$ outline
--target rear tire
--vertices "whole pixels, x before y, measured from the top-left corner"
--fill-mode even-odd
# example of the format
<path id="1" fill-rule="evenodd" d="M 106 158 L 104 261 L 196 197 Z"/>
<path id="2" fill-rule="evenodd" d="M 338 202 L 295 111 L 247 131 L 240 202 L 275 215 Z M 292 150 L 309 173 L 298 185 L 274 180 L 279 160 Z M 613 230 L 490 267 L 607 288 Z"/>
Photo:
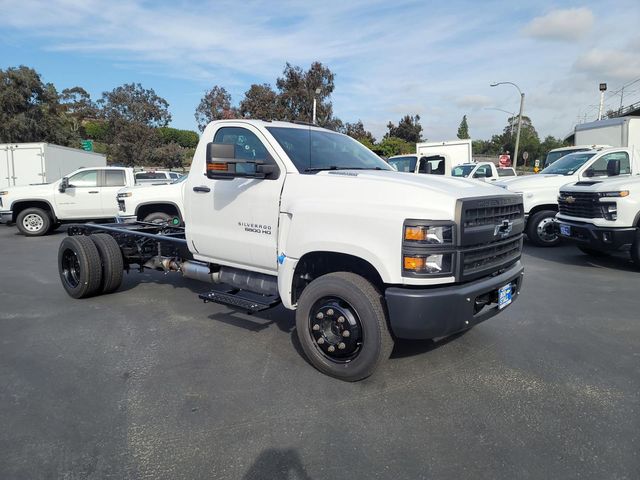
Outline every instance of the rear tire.
<path id="1" fill-rule="evenodd" d="M 63 287 L 70 296 L 77 299 L 89 297 L 95 294 L 100 290 L 102 279 L 102 267 L 98 250 L 93 241 L 86 236 L 71 236 L 64 238 L 60 245 L 58 255 L 58 268 Z"/>
<path id="2" fill-rule="evenodd" d="M 299 341 L 310 363 L 323 373 L 345 381 L 357 381 L 368 377 L 374 372 L 380 363 L 391 355 L 394 343 L 388 327 L 382 296 L 370 282 L 358 275 L 346 272 L 337 272 L 324 275 L 312 281 L 303 291 L 300 297 L 296 314 L 296 329 Z"/>
<path id="3" fill-rule="evenodd" d="M 590 256 L 597 257 L 603 257 L 608 255 L 608 253 L 607 252 L 594 249 L 588 247 L 578 246 L 577 248 L 585 254 Z"/>
<path id="4" fill-rule="evenodd" d="M 102 273 L 101 292 L 104 294 L 112 293 L 118 289 L 122 283 L 123 277 L 124 263 L 122 254 L 119 246 L 115 239 L 111 236 L 103 233 L 99 233 L 88 236 L 95 245 L 99 253 L 102 266 Z"/>
<path id="5" fill-rule="evenodd" d="M 152 223 L 156 223 L 160 224 L 165 223 L 170 223 L 174 216 L 163 212 L 155 212 L 147 215 L 143 220 L 143 222 Z"/>
<path id="6" fill-rule="evenodd" d="M 556 212 L 552 210 L 542 210 L 529 217 L 527 224 L 527 235 L 530 242 L 540 247 L 551 247 L 557 245 L 560 241 L 560 236 L 553 231 L 553 219 L 555 218 Z"/>
<path id="7" fill-rule="evenodd" d="M 39 208 L 26 208 L 17 215 L 16 221 L 16 225 L 20 232 L 27 236 L 41 236 L 47 234 L 53 223 L 49 212 Z"/>

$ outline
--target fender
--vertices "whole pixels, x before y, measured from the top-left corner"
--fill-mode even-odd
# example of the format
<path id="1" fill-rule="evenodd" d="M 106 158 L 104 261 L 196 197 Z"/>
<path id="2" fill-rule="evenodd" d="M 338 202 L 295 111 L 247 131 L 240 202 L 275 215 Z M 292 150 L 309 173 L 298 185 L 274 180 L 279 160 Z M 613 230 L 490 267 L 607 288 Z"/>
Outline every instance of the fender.
<path id="1" fill-rule="evenodd" d="M 176 209 L 179 213 L 182 219 L 184 219 L 184 215 L 182 210 L 175 202 L 169 201 L 164 201 L 160 202 L 154 201 L 148 201 L 150 202 L 146 202 L 138 204 L 135 211 L 136 217 L 138 214 L 138 212 L 140 208 L 148 205 L 167 205 L 175 207 Z"/>
<path id="2" fill-rule="evenodd" d="M 25 199 L 21 198 L 21 199 L 16 200 L 9 206 L 9 210 L 15 211 L 14 212 L 12 221 L 16 222 L 15 221 L 15 216 L 16 216 L 15 212 L 16 206 L 22 204 L 20 203 L 37 202 L 47 204 L 51 212 L 53 221 L 57 221 L 57 215 L 55 210 L 51 202 L 45 199 L 39 198 L 31 198 Z"/>

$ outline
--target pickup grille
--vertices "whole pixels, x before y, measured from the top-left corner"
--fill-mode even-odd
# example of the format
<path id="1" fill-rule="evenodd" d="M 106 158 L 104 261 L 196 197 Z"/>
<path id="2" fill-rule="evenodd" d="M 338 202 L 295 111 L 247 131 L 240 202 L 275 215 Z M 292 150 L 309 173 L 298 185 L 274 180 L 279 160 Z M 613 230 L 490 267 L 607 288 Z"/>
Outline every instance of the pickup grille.
<path id="1" fill-rule="evenodd" d="M 462 278 L 466 280 L 483 274 L 505 268 L 519 259 L 521 255 L 522 245 L 522 233 L 502 240 L 467 247 L 461 252 L 462 256 Z"/>
<path id="2" fill-rule="evenodd" d="M 586 192 L 571 192 L 561 191 L 558 198 L 559 212 L 562 214 L 569 216 L 583 218 L 603 218 L 603 214 L 599 202 L 599 198 L 596 193 Z"/>
<path id="3" fill-rule="evenodd" d="M 489 225 L 497 225 L 505 220 L 510 221 L 520 218 L 523 214 L 523 205 L 519 203 L 503 206 L 496 206 L 469 208 L 465 210 L 465 214 L 463 227 L 465 228 Z"/>

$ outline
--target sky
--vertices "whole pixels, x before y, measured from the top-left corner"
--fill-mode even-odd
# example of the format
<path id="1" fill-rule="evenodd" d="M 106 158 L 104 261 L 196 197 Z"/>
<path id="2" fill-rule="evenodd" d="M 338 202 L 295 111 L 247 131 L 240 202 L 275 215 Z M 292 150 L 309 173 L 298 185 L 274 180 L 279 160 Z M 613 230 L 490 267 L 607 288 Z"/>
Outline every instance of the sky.
<path id="1" fill-rule="evenodd" d="M 454 139 L 462 116 L 466 114 L 473 139 L 486 139 L 502 130 L 509 114 L 496 109 L 518 112 L 520 96 L 513 85 L 488 86 L 493 82 L 515 82 L 525 94 L 524 114 L 530 117 L 540 136 L 565 137 L 577 122 L 596 119 L 600 81 L 608 84 L 605 108 L 619 108 L 619 88 L 640 78 L 640 0 L 577 2 L 522 0 L 511 2 L 451 0 L 447 2 L 423 1 L 252 1 L 38 0 L 0 0 L 0 68 L 23 65 L 37 69 L 44 81 L 53 83 L 60 90 L 78 85 L 86 89 L 94 99 L 121 84 L 135 82 L 152 89 L 169 102 L 173 127 L 197 130 L 193 112 L 206 90 L 215 85 L 225 86 L 236 104 L 252 83 L 274 83 L 287 62 L 306 68 L 318 60 L 335 72 L 334 113 L 344 121 L 360 121 L 380 139 L 389 121 L 396 123 L 404 114 L 420 114 L 425 137 L 434 141 Z M 640 81 L 625 87 L 623 104 L 640 101 Z"/>

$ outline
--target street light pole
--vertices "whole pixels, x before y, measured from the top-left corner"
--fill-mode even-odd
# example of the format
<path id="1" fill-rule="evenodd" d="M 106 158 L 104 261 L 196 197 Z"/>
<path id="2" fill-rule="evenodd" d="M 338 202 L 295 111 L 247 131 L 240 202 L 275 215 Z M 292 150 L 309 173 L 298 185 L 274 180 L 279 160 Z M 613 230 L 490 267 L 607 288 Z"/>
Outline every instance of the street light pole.
<path id="1" fill-rule="evenodd" d="M 313 105 L 312 122 L 315 126 L 316 122 L 316 108 L 317 104 L 316 95 L 319 94 L 320 94 L 321 90 L 320 88 L 316 88 L 315 90 L 315 94 L 313 98 Z"/>
<path id="2" fill-rule="evenodd" d="M 493 87 L 504 84 L 512 85 L 519 91 L 520 95 L 520 106 L 518 118 L 518 125 L 516 137 L 516 141 L 514 153 L 514 159 L 513 164 L 514 170 L 517 165 L 519 145 L 522 121 L 525 94 L 521 90 L 515 83 L 511 82 L 497 82 L 489 85 Z"/>
<path id="3" fill-rule="evenodd" d="M 500 111 L 506 113 L 510 115 L 509 119 L 510 123 L 510 138 L 514 137 L 513 136 L 514 120 L 516 115 L 515 112 L 511 112 L 506 110 L 494 107 L 486 107 L 483 109 L 488 110 L 493 110 Z"/>

